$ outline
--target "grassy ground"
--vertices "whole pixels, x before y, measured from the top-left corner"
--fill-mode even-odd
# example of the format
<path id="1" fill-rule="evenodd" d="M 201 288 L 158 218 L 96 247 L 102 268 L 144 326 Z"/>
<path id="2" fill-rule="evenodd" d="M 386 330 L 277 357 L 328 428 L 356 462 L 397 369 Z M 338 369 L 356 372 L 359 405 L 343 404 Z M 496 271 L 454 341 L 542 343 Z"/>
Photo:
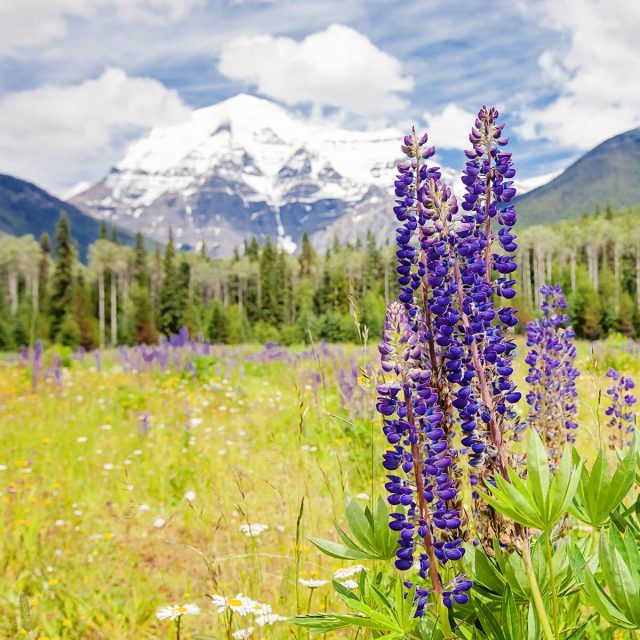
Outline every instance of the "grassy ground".
<path id="1" fill-rule="evenodd" d="M 175 638 L 175 626 L 155 618 L 156 609 L 168 603 L 191 602 L 200 605 L 202 614 L 183 618 L 183 638 L 225 637 L 223 622 L 205 594 L 235 595 L 240 592 L 272 607 L 273 612 L 287 616 L 307 609 L 310 591 L 298 583 L 297 577 L 328 579 L 342 563 L 325 558 L 305 541 L 306 536 L 332 537 L 332 519 L 342 520 L 344 494 L 355 496 L 364 504 L 382 488 L 382 470 L 378 463 L 383 442 L 373 410 L 373 384 L 351 366 L 366 359 L 361 349 L 350 348 L 256 355 L 257 348 L 222 349 L 197 361 L 198 375 L 185 371 L 132 371 L 116 353 L 106 357 L 99 371 L 92 356 L 70 361 L 59 382 L 44 371 L 33 390 L 30 364 L 17 358 L 0 361 L 0 425 L 3 445 L 0 451 L 0 637 L 87 639 Z M 580 441 L 588 447 L 600 438 L 596 410 L 601 372 L 588 372 L 589 344 L 580 344 Z M 254 637 L 286 638 L 295 634 L 286 623 L 256 628 Z M 328 585 L 315 591 L 313 609 L 329 605 L 332 590 Z M 250 536 L 246 525 L 268 525 L 263 531 Z M 31 616 L 33 631 L 21 632 Z M 522 379 L 524 371 L 520 361 L 517 375 Z"/>

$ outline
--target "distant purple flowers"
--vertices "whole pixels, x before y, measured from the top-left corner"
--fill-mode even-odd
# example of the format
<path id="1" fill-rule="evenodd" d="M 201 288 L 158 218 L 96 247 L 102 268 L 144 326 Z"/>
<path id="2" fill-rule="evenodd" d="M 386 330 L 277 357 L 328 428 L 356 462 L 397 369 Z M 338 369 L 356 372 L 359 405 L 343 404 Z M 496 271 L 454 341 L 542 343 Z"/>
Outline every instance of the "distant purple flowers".
<path id="1" fill-rule="evenodd" d="M 495 472 L 507 476 L 508 457 L 504 434 L 514 426 L 515 414 L 511 406 L 521 398 L 511 379 L 515 348 L 511 330 L 518 322 L 513 308 L 496 302 L 497 296 L 507 300 L 516 295 L 512 275 L 516 268 L 513 253 L 517 247 L 512 229 L 516 219 L 515 208 L 507 203 L 515 196 L 511 155 L 500 150 L 506 143 L 496 109 L 482 108 L 469 137 L 472 144 L 462 179 L 466 191 L 461 206 L 441 177 L 439 167 L 428 167 L 426 161 L 436 153 L 427 136 L 407 135 L 401 148 L 408 160 L 400 163 L 395 183 L 396 205 L 393 210 L 400 225 L 396 230 L 399 300 L 389 305 L 380 348 L 382 369 L 390 375 L 378 388 L 377 410 L 384 416 L 384 432 L 390 447 L 384 455 L 389 503 L 400 508 L 391 515 L 391 528 L 399 534 L 395 567 L 404 571 L 416 565 L 421 579 L 429 576 L 431 589 L 417 588 L 418 616 L 422 613 L 430 590 L 435 591 L 446 606 L 467 601 L 471 582 L 460 576 L 451 590 L 443 586 L 438 566 L 463 557 L 461 531 L 464 527 L 460 491 L 464 473 L 463 457 L 490 479 Z"/>
<path id="2" fill-rule="evenodd" d="M 569 316 L 564 313 L 567 305 L 560 286 L 543 285 L 540 290 L 543 297 L 541 317 L 527 324 L 527 345 L 530 349 L 525 360 L 529 368 L 526 380 L 529 384 L 529 391 L 526 397 L 529 408 L 527 420 L 530 426 L 538 430 L 546 444 L 552 466 L 557 466 L 565 443 L 572 443 L 575 439 L 574 431 L 578 426 L 576 419 L 576 380 L 580 373 L 575 367 L 576 348 L 574 343 L 575 333 L 569 324 Z"/>
<path id="3" fill-rule="evenodd" d="M 612 381 L 612 386 L 606 391 L 609 401 L 609 405 L 605 411 L 606 415 L 610 417 L 607 425 L 612 431 L 609 437 L 611 446 L 623 448 L 631 443 L 628 434 L 633 432 L 635 424 L 635 413 L 634 406 L 637 398 L 630 392 L 635 388 L 635 384 L 631 377 L 622 375 L 616 369 L 610 368 L 605 375 Z"/>

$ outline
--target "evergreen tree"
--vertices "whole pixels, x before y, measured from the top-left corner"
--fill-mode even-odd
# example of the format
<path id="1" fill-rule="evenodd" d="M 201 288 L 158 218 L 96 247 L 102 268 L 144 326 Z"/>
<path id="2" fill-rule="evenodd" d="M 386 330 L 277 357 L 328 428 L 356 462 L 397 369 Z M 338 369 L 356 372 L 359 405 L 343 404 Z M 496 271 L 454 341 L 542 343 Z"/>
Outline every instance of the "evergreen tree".
<path id="1" fill-rule="evenodd" d="M 38 281 L 39 309 L 41 314 L 47 314 L 48 300 L 49 272 L 50 265 L 51 245 L 49 234 L 45 232 L 41 236 L 40 241 L 41 257 L 38 269 Z"/>
<path id="2" fill-rule="evenodd" d="M 299 257 L 300 271 L 300 277 L 306 277 L 311 276 L 314 264 L 316 260 L 316 255 L 308 235 L 306 231 L 305 231 L 302 238 L 301 252 Z"/>
<path id="3" fill-rule="evenodd" d="M 67 217 L 63 212 L 58 222 L 56 236 L 56 245 L 55 249 L 56 261 L 52 282 L 51 296 L 49 304 L 50 322 L 50 338 L 55 338 L 60 330 L 65 319 L 71 312 L 73 299 L 73 284 L 74 280 L 73 273 L 75 252 L 71 235 L 70 225 Z"/>
<path id="4" fill-rule="evenodd" d="M 77 329 L 79 344 L 86 349 L 92 349 L 98 344 L 95 317 L 93 317 L 90 291 L 84 280 L 82 273 L 80 273 L 77 278 L 74 286 L 73 299 L 73 320 Z"/>
<path id="5" fill-rule="evenodd" d="M 281 310 L 279 307 L 282 299 L 281 286 L 277 279 L 277 271 L 276 267 L 277 255 L 275 248 L 270 239 L 271 238 L 267 238 L 260 257 L 260 283 L 261 293 L 260 318 L 268 324 L 275 326 L 281 317 Z"/>
<path id="6" fill-rule="evenodd" d="M 184 292 L 180 291 L 179 286 L 179 275 L 175 265 L 175 252 L 172 229 L 169 229 L 169 236 L 165 251 L 164 262 L 164 279 L 160 294 L 159 327 L 161 332 L 167 335 L 178 332 L 181 326 L 182 312 L 182 303 L 181 298 Z"/>
<path id="7" fill-rule="evenodd" d="M 142 234 L 138 232 L 135 238 L 133 278 L 134 276 L 134 283 L 132 291 L 133 313 L 131 334 L 134 342 L 149 344 L 157 340 L 151 300 L 150 283 L 151 281 L 147 261 L 147 254 Z"/>
<path id="8" fill-rule="evenodd" d="M 105 219 L 104 218 L 100 220 L 99 227 L 99 239 L 106 240 L 108 239 L 108 231 Z"/>
<path id="9" fill-rule="evenodd" d="M 230 324 L 224 308 L 220 302 L 216 300 L 212 303 L 211 315 L 207 330 L 209 340 L 213 343 L 225 343 L 229 342 L 230 334 Z"/>

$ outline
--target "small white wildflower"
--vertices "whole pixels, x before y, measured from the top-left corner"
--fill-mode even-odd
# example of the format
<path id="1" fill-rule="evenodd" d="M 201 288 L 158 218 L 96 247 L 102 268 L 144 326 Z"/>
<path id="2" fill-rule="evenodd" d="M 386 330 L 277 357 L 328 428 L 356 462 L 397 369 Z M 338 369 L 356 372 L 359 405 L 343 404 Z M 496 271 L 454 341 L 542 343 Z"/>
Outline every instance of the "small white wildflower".
<path id="1" fill-rule="evenodd" d="M 245 640 L 250 637 L 254 631 L 254 627 L 249 627 L 245 629 L 240 629 L 232 633 L 232 638 L 235 640 Z"/>
<path id="2" fill-rule="evenodd" d="M 105 431 L 108 431 L 112 429 L 112 426 L 109 424 L 104 424 L 103 426 L 102 424 L 100 428 Z"/>
<path id="3" fill-rule="evenodd" d="M 350 579 L 339 582 L 343 587 L 350 589 L 354 589 L 358 588 L 358 583 L 354 580 Z"/>
<path id="4" fill-rule="evenodd" d="M 84 443 L 87 442 L 88 438 L 85 436 L 81 436 L 76 439 L 76 442 L 80 443 Z"/>
<path id="5" fill-rule="evenodd" d="M 137 449 L 133 451 L 133 455 L 138 456 L 142 455 L 142 451 L 138 449 Z"/>
<path id="6" fill-rule="evenodd" d="M 165 524 L 165 520 L 161 517 L 156 517 L 153 521 L 152 523 L 155 528 L 162 528 Z"/>
<path id="7" fill-rule="evenodd" d="M 61 527 L 65 525 L 65 521 L 62 519 L 58 519 L 55 521 L 55 525 L 58 527 Z"/>
<path id="8" fill-rule="evenodd" d="M 158 610 L 156 617 L 161 620 L 167 619 L 173 621 L 184 615 L 198 615 L 201 611 L 197 605 L 191 604 L 186 604 L 182 605 L 168 605 Z"/>
<path id="9" fill-rule="evenodd" d="M 191 418 L 190 422 L 190 426 L 194 428 L 198 427 L 202 423 L 202 419 L 200 418 Z"/>
<path id="10" fill-rule="evenodd" d="M 0 467 L 0 471 L 6 471 L 8 467 L 6 466 L 8 465 L 1 464 Z"/>
<path id="11" fill-rule="evenodd" d="M 287 618 L 276 614 L 266 614 L 268 615 L 263 615 L 255 617 L 255 623 L 260 627 L 265 627 L 263 626 L 274 624 L 274 623 L 287 620 Z"/>
<path id="12" fill-rule="evenodd" d="M 109 471 L 113 469 L 114 467 L 115 466 L 111 463 L 106 463 L 103 465 L 103 469 Z"/>
<path id="13" fill-rule="evenodd" d="M 192 490 L 188 490 L 184 495 L 184 499 L 189 502 L 193 502 L 196 498 L 196 493 Z"/>
<path id="14" fill-rule="evenodd" d="M 139 511 L 143 512 L 150 511 L 151 509 L 151 507 L 147 504 L 141 504 L 139 507 Z"/>
<path id="15" fill-rule="evenodd" d="M 356 499 L 367 500 L 369 500 L 369 496 L 365 493 L 360 493 L 356 495 Z"/>
<path id="16" fill-rule="evenodd" d="M 269 528 L 266 524 L 255 523 L 248 525 L 244 524 L 240 526 L 239 530 L 248 537 L 257 537 L 262 533 Z"/>
<path id="17" fill-rule="evenodd" d="M 328 580 L 305 579 L 301 577 L 297 581 L 303 586 L 313 589 L 319 588 L 328 584 Z"/>
<path id="18" fill-rule="evenodd" d="M 252 609 L 255 602 L 241 594 L 237 594 L 235 597 L 228 598 L 218 595 L 211 596 L 212 602 L 218 613 L 223 613 L 227 610 L 230 610 L 239 615 L 244 616 L 252 612 Z"/>
<path id="19" fill-rule="evenodd" d="M 336 570 L 333 575 L 334 579 L 338 581 L 348 579 L 361 572 L 367 569 L 363 566 L 359 564 L 350 567 L 346 567 Z"/>

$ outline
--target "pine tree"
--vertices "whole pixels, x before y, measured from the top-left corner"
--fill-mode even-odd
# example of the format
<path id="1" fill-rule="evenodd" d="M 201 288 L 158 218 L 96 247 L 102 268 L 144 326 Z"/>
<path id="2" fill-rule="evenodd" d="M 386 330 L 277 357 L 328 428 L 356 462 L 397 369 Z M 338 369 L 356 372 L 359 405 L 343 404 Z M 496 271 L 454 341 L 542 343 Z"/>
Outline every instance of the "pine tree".
<path id="1" fill-rule="evenodd" d="M 230 333 L 230 325 L 229 320 L 222 305 L 218 300 L 214 300 L 211 311 L 211 315 L 207 330 L 209 340 L 213 343 L 226 343 L 229 341 Z"/>
<path id="2" fill-rule="evenodd" d="M 260 259 L 260 279 L 261 293 L 260 318 L 265 322 L 273 326 L 277 325 L 280 315 L 279 306 L 281 299 L 281 287 L 277 280 L 276 264 L 277 254 L 273 244 L 269 238 L 267 238 Z"/>
<path id="3" fill-rule="evenodd" d="M 49 272 L 50 264 L 51 244 L 49 234 L 45 232 L 41 235 L 40 242 L 40 246 L 42 254 L 38 268 L 38 294 L 39 296 L 38 307 L 42 314 L 47 314 L 48 300 Z"/>
<path id="4" fill-rule="evenodd" d="M 314 250 L 308 235 L 306 231 L 305 231 L 302 238 L 302 243 L 300 257 L 299 255 L 300 273 L 300 277 L 307 277 L 312 275 L 313 267 L 317 257 Z"/>
<path id="5" fill-rule="evenodd" d="M 181 297 L 184 293 L 179 290 L 179 275 L 175 265 L 175 252 L 172 229 L 169 229 L 169 236 L 165 251 L 164 262 L 164 279 L 160 294 L 160 318 L 159 325 L 160 331 L 166 335 L 178 332 L 181 326 L 182 306 Z"/>
<path id="6" fill-rule="evenodd" d="M 108 230 L 105 219 L 104 218 L 100 220 L 99 227 L 99 239 L 106 240 L 108 239 Z"/>
<path id="7" fill-rule="evenodd" d="M 92 312 L 91 297 L 89 289 L 86 284 L 83 275 L 79 274 L 74 286 L 73 299 L 73 320 L 78 331 L 78 335 L 79 343 L 86 349 L 92 349 L 97 345 L 97 341 L 96 323 Z"/>
<path id="8" fill-rule="evenodd" d="M 52 282 L 51 295 L 49 305 L 49 311 L 51 319 L 50 330 L 50 338 L 55 339 L 62 326 L 66 316 L 70 315 L 72 308 L 74 275 L 73 277 L 74 258 L 75 252 L 71 235 L 70 225 L 67 217 L 63 212 L 58 222 L 56 236 L 56 245 L 55 249 L 56 261 Z"/>
<path id="9" fill-rule="evenodd" d="M 138 232 L 135 238 L 135 252 L 133 273 L 134 283 L 132 290 L 133 313 L 131 334 L 134 342 L 149 344 L 157 341 L 151 301 L 150 284 L 150 278 L 147 260 L 147 254 L 142 234 Z"/>

